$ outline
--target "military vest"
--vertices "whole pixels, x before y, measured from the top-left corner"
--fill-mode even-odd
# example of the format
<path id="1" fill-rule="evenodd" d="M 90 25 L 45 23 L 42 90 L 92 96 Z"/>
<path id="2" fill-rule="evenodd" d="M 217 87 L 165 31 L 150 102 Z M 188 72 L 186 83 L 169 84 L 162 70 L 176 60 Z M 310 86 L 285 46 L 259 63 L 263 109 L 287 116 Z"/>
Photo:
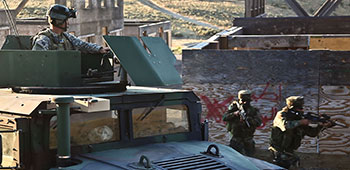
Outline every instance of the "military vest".
<path id="1" fill-rule="evenodd" d="M 248 138 L 253 137 L 255 131 L 257 127 L 255 124 L 251 124 L 250 128 L 249 126 L 248 128 L 245 122 L 240 122 L 240 120 L 238 116 L 237 119 L 230 121 L 228 121 L 226 127 L 229 132 L 231 132 L 232 136 L 242 138 Z M 254 119 L 256 119 L 257 113 L 258 112 L 257 109 L 251 106 L 248 106 L 245 111 L 247 115 Z"/>
<path id="2" fill-rule="evenodd" d="M 43 35 L 47 36 L 50 40 L 49 49 L 52 50 L 74 50 L 74 47 L 67 37 L 66 33 L 63 33 L 57 37 L 52 34 L 49 28 L 46 28 L 38 33 L 37 36 L 39 35 Z"/>
<path id="3" fill-rule="evenodd" d="M 302 138 L 303 138 L 304 134 L 304 128 L 299 126 L 282 132 L 280 128 L 276 127 L 272 127 L 271 131 L 270 142 L 271 146 L 273 146 L 276 150 L 281 151 L 283 151 L 292 152 L 300 147 Z M 282 112 L 283 117 L 288 121 L 299 120 L 303 119 L 301 113 L 296 113 L 290 110 L 286 110 L 288 111 Z"/>

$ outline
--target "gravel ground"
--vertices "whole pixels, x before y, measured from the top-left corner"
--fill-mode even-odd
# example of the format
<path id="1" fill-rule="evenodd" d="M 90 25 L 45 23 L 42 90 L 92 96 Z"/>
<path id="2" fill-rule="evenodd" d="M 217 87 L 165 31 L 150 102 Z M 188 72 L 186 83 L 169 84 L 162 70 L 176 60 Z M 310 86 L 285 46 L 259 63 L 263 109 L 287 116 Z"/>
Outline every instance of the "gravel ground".
<path id="1" fill-rule="evenodd" d="M 297 170 L 350 170 L 350 155 L 329 155 L 313 153 L 298 153 L 299 156 L 301 161 L 301 164 L 299 168 L 292 168 L 290 169 Z M 270 156 L 270 153 L 266 150 L 262 150 L 258 149 L 255 155 L 256 158 L 270 162 L 272 162 L 272 160 Z"/>

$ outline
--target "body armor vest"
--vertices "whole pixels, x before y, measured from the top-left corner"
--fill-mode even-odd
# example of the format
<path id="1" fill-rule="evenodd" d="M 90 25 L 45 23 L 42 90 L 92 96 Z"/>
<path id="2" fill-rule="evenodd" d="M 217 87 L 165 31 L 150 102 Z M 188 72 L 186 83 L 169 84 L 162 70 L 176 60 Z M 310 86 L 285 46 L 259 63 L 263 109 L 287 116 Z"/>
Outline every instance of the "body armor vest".
<path id="1" fill-rule="evenodd" d="M 53 35 L 52 34 L 48 28 L 39 32 L 37 35 L 44 35 L 48 37 L 49 37 L 50 41 L 49 48 L 51 50 L 74 50 L 74 47 L 70 41 L 67 37 L 66 33 L 63 33 L 57 37 Z"/>

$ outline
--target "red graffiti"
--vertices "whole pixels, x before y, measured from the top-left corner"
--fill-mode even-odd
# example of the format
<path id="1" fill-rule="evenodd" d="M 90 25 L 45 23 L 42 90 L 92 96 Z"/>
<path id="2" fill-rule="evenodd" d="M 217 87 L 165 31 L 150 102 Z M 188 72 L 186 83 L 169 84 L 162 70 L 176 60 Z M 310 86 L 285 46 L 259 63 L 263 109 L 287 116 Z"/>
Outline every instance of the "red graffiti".
<path id="1" fill-rule="evenodd" d="M 258 100 L 262 99 L 274 102 L 279 102 L 282 97 L 281 95 L 282 87 L 283 86 L 279 85 L 278 94 L 269 92 L 267 92 L 267 90 L 270 85 L 270 83 L 267 83 L 262 93 L 258 96 L 257 96 L 254 94 L 252 94 L 252 99 L 257 102 Z M 269 98 L 269 96 L 273 95 L 271 96 L 274 96 Z"/>
<path id="2" fill-rule="evenodd" d="M 217 101 L 218 100 L 212 98 L 213 102 L 206 96 L 200 96 L 200 97 L 205 104 L 208 110 L 207 114 L 206 119 L 214 119 L 216 122 L 221 123 L 223 122 L 222 119 L 223 114 L 227 111 L 229 103 L 235 98 L 232 96 L 228 98 L 221 102 Z M 257 102 L 260 100 L 267 100 L 273 102 L 277 104 L 281 101 L 282 97 L 282 85 L 279 85 L 278 88 L 277 92 L 268 92 L 269 87 L 271 87 L 269 82 L 268 82 L 261 93 L 262 94 L 253 94 L 252 97 L 253 101 Z M 266 114 L 261 116 L 262 120 L 262 125 L 259 127 L 260 129 L 265 127 L 269 121 L 273 120 L 277 112 L 277 108 L 275 107 L 271 107 L 271 114 Z"/>
<path id="3" fill-rule="evenodd" d="M 232 96 L 228 98 L 222 102 L 219 102 L 215 99 L 214 98 L 212 103 L 209 98 L 206 96 L 200 96 L 200 97 L 205 104 L 206 104 L 208 111 L 206 118 L 207 119 L 213 119 L 217 122 L 222 122 L 222 115 L 226 112 L 228 105 L 234 98 L 233 96 Z"/>
<path id="4" fill-rule="evenodd" d="M 269 116 L 262 115 L 261 117 L 262 121 L 262 125 L 257 128 L 260 129 L 261 129 L 265 127 L 267 123 L 268 122 L 274 119 L 274 118 L 277 113 L 277 109 L 276 107 L 272 107 L 271 110 L 271 116 L 267 117 Z"/>
<path id="5" fill-rule="evenodd" d="M 252 99 L 257 102 L 262 99 L 267 100 L 273 102 L 279 103 L 281 101 L 282 97 L 282 85 L 279 85 L 278 90 L 278 94 L 269 92 L 267 92 L 268 87 L 269 89 L 270 83 L 268 82 L 265 87 L 262 93 L 258 96 L 257 97 L 254 93 L 252 96 Z M 271 110 L 271 114 L 269 117 L 265 115 L 263 115 L 261 116 L 262 120 L 262 125 L 259 127 L 258 128 L 260 129 L 265 127 L 267 123 L 268 122 L 274 119 L 274 118 L 277 113 L 277 109 L 276 107 L 272 107 Z M 273 97 L 270 97 L 271 96 Z"/>

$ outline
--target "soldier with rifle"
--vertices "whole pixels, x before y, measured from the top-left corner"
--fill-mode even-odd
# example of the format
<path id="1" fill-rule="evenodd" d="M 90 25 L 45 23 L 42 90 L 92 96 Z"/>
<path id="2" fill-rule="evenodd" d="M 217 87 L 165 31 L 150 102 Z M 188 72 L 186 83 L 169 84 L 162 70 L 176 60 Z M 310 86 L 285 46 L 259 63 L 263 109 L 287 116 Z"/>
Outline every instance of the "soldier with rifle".
<path id="1" fill-rule="evenodd" d="M 287 106 L 277 113 L 274 119 L 270 139 L 270 145 L 269 149 L 272 154 L 274 163 L 285 168 L 288 168 L 292 166 L 299 166 L 299 157 L 293 152 L 300 147 L 301 141 L 305 135 L 312 137 L 317 136 L 323 129 L 331 127 L 338 124 L 335 122 L 330 120 L 330 117 L 325 115 L 321 116 L 312 113 L 304 114 L 303 108 L 304 102 L 304 98 L 301 96 L 291 96 L 286 99 Z M 308 125 L 311 123 L 317 123 L 317 127 L 312 127 Z"/>
<path id="2" fill-rule="evenodd" d="M 230 141 L 230 146 L 237 151 L 243 154 L 250 156 L 254 155 L 255 149 L 255 143 L 253 139 L 256 128 L 261 125 L 262 121 L 257 108 L 255 108 L 250 104 L 251 100 L 251 92 L 247 90 L 242 90 L 238 92 L 238 101 L 234 101 L 230 104 L 227 112 L 223 115 L 223 119 L 226 123 L 227 129 L 230 133 L 232 137 Z"/>

